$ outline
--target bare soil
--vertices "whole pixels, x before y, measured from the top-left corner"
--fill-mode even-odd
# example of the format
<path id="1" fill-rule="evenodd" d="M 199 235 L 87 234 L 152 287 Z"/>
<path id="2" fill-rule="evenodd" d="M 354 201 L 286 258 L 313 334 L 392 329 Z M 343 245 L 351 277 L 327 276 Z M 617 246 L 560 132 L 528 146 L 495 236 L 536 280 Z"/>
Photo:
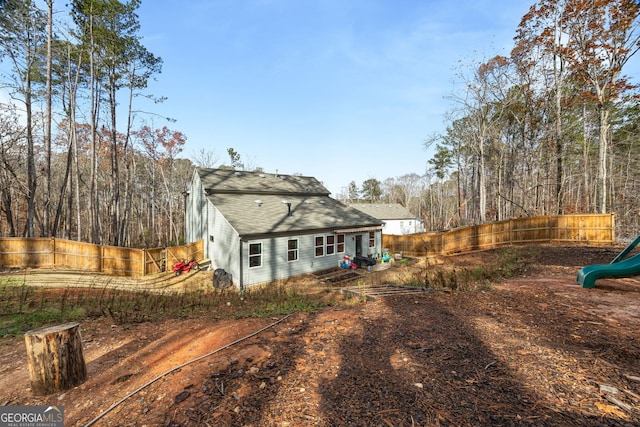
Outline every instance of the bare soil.
<path id="1" fill-rule="evenodd" d="M 31 394 L 23 337 L 12 338 L 0 346 L 0 405 L 63 405 L 67 426 L 529 426 L 640 426 L 640 280 L 633 278 L 598 280 L 595 289 L 583 289 L 574 281 L 580 266 L 609 262 L 622 248 L 543 245 L 526 249 L 530 262 L 518 275 L 472 292 L 425 292 L 418 295 L 389 296 L 371 301 L 362 299 L 309 313 L 295 313 L 286 317 L 215 320 L 215 317 L 119 325 L 104 318 L 82 321 L 81 328 L 88 379 L 84 384 L 60 394 L 41 397 Z M 459 255 L 438 260 L 441 265 L 458 268 L 494 263 L 495 254 L 491 251 Z M 406 268 L 425 268 L 425 259 Z M 266 326 L 264 331 L 243 339 Z M 184 364 L 212 352 L 196 362 Z"/>

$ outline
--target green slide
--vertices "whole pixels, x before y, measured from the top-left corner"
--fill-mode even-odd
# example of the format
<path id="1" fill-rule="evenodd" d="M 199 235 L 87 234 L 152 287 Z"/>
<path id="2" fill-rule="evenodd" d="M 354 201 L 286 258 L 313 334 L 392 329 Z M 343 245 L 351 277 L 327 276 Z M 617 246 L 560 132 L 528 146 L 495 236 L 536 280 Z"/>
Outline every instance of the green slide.
<path id="1" fill-rule="evenodd" d="M 630 244 L 609 264 L 596 264 L 583 267 L 578 273 L 577 282 L 581 284 L 583 288 L 595 288 L 595 280 L 606 277 L 628 277 L 636 275 L 640 275 L 640 254 L 637 254 L 627 259 L 622 259 L 627 255 L 640 243 L 640 236 L 639 236 Z"/>

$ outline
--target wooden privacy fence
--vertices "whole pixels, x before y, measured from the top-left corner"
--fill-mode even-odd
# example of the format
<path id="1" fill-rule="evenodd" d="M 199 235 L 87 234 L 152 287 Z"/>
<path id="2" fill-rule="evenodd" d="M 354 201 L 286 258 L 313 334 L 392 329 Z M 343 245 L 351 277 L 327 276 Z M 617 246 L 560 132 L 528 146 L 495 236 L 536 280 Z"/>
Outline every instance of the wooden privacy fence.
<path id="1" fill-rule="evenodd" d="M 590 214 L 588 215 L 570 215 L 521 218 L 480 225 L 467 226 L 444 232 L 430 232 L 408 235 L 383 235 L 383 247 L 393 253 L 401 252 L 407 256 L 418 256 L 445 255 L 475 250 L 486 250 L 516 244 L 556 242 L 564 242 L 598 244 L 611 244 L 615 242 L 614 229 L 614 214 Z"/>
<path id="2" fill-rule="evenodd" d="M 200 241 L 183 246 L 147 249 L 138 249 L 99 245 L 54 238 L 0 238 L 0 268 L 57 268 L 77 270 L 127 276 L 141 276 L 159 273 L 171 268 L 173 264 L 181 260 L 202 259 L 204 252 L 204 241 Z"/>

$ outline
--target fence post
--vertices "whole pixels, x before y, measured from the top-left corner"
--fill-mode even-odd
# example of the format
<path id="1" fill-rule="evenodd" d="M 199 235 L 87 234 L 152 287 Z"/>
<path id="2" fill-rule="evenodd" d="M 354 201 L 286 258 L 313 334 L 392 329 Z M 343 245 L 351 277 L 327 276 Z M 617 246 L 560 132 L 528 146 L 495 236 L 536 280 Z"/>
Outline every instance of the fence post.
<path id="1" fill-rule="evenodd" d="M 513 245 L 513 237 L 514 233 L 513 226 L 514 221 L 515 220 L 511 219 L 509 221 L 509 244 L 512 245 Z"/>
<path id="2" fill-rule="evenodd" d="M 615 243 L 615 214 L 611 212 L 610 217 L 611 236 L 611 242 L 614 243 Z"/>
<path id="3" fill-rule="evenodd" d="M 52 268 L 57 268 L 56 257 L 56 244 L 55 237 L 51 237 L 51 250 L 50 248 L 52 255 Z"/>

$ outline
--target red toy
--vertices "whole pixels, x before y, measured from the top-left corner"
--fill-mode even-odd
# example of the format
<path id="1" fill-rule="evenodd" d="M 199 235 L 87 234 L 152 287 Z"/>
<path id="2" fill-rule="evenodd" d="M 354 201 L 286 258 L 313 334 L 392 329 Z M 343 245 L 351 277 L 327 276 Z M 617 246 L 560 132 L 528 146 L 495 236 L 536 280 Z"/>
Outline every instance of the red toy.
<path id="1" fill-rule="evenodd" d="M 175 264 L 173 267 L 173 271 L 174 271 L 176 276 L 177 276 L 184 272 L 189 272 L 193 269 L 194 270 L 198 270 L 199 266 L 199 264 L 194 260 L 187 262 L 184 260 Z"/>

